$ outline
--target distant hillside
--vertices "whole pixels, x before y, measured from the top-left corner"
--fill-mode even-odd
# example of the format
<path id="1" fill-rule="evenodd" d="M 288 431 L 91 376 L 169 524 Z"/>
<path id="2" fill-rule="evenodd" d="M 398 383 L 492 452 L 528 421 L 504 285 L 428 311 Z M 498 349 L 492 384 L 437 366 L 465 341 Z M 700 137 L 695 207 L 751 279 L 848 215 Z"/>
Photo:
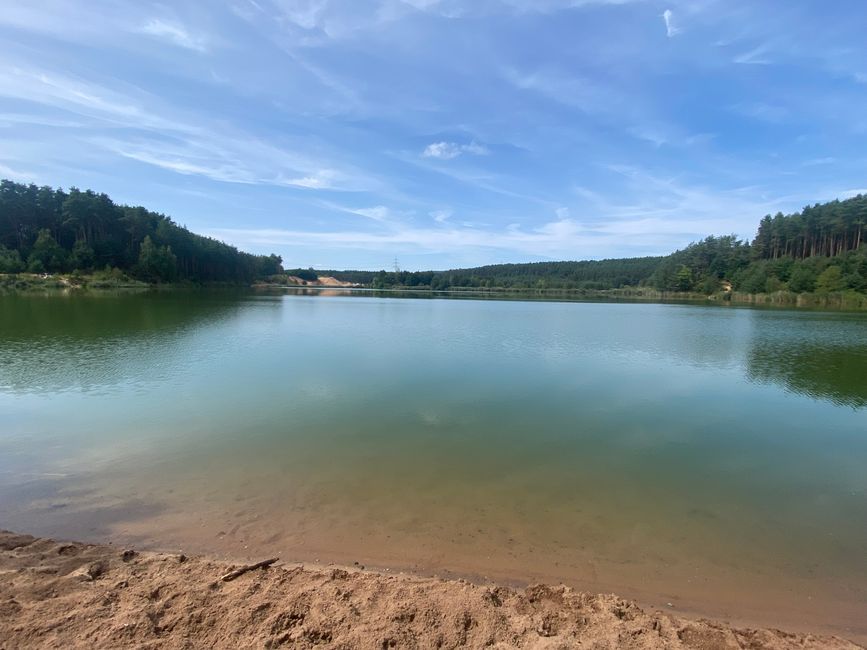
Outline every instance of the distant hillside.
<path id="1" fill-rule="evenodd" d="M 575 262 L 568 261 L 494 265 L 445 271 L 406 272 L 328 271 L 317 272 L 344 281 L 382 288 L 397 286 L 434 289 L 467 288 L 602 290 L 630 287 L 647 287 L 663 291 L 699 292 L 709 295 L 725 289 L 748 293 L 765 293 L 788 291 L 796 293 L 867 292 L 867 246 L 863 246 L 867 228 L 867 196 L 859 195 L 850 199 L 809 206 L 794 214 L 767 216 L 761 220 L 757 234 L 752 243 L 740 240 L 735 236 L 712 236 L 666 256 Z"/>
<path id="2" fill-rule="evenodd" d="M 27 271 L 34 273 L 87 272 L 109 268 L 118 269 L 144 281 L 153 282 L 175 281 L 248 283 L 259 277 L 274 275 L 282 271 L 280 256 L 253 256 L 219 241 L 198 235 L 176 224 L 168 217 L 143 208 L 115 204 L 107 195 L 72 188 L 67 192 L 49 187 L 40 187 L 3 180 L 0 184 L 0 274 Z"/>
<path id="3" fill-rule="evenodd" d="M 530 288 L 565 289 L 603 289 L 637 285 L 654 271 L 663 257 L 645 257 L 590 261 L 543 262 L 492 265 L 447 271 L 401 272 L 397 274 L 384 271 L 375 272 L 359 271 L 326 271 L 316 272 L 345 281 L 380 287 L 398 285 L 410 287 L 425 287 L 435 289 L 462 288 Z"/>

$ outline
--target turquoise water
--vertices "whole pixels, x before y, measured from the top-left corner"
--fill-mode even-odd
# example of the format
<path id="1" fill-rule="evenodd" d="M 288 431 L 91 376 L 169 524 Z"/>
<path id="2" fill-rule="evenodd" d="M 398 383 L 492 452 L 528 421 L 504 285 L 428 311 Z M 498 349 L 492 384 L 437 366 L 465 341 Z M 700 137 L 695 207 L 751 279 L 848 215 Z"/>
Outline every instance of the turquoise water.
<path id="1" fill-rule="evenodd" d="M 759 623 L 821 627 L 862 638 L 867 620 L 867 315 L 674 305 L 384 298 L 367 295 L 263 295 L 190 292 L 78 296 L 0 295 L 0 526 L 35 533 L 232 555 L 277 554 L 287 560 L 360 563 L 399 570 L 521 581 L 561 581 L 591 590 L 611 590 L 657 605 Z"/>

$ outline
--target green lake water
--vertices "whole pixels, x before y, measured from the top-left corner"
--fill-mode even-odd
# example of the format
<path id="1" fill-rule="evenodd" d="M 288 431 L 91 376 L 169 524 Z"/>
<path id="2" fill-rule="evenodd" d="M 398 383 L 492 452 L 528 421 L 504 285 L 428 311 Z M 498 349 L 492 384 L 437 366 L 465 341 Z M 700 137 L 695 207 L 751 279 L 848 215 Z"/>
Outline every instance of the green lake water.
<path id="1" fill-rule="evenodd" d="M 540 579 L 635 597 L 650 605 L 756 623 L 827 630 L 867 640 L 867 315 L 699 306 L 380 297 L 369 295 L 286 295 L 174 292 L 112 295 L 0 295 L 0 527 L 29 533 L 243 557 L 276 554 L 285 560 L 332 562 L 522 583 Z"/>

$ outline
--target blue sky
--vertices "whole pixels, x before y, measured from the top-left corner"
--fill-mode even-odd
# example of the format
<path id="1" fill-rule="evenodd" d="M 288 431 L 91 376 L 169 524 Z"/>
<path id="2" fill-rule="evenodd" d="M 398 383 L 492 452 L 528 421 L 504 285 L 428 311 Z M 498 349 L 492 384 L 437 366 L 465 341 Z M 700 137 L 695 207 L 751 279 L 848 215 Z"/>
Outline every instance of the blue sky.
<path id="1" fill-rule="evenodd" d="M 12 0 L 0 13 L 0 178 L 104 191 L 120 202 L 139 204 L 170 215 L 179 223 L 252 251 L 280 253 L 287 266 L 376 269 L 390 267 L 396 257 L 404 269 L 436 269 L 496 262 L 599 258 L 665 253 L 709 234 L 753 235 L 761 215 L 867 191 L 867 4 L 862 0 L 749 0 L 218 0 L 198 2 Z"/>

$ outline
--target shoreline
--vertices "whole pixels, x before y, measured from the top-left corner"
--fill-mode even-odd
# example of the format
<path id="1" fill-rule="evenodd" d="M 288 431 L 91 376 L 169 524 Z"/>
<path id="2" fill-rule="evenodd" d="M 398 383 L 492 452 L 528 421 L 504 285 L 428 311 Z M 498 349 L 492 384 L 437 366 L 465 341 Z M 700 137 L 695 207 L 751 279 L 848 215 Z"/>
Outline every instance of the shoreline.
<path id="1" fill-rule="evenodd" d="M 107 647 L 156 646 L 167 648 L 220 647 L 475 647 L 531 647 L 556 648 L 580 646 L 630 648 L 859 648 L 857 644 L 840 637 L 736 627 L 724 622 L 641 606 L 611 594 L 590 594 L 563 586 L 532 585 L 522 589 L 489 582 L 482 584 L 460 579 L 429 578 L 407 573 L 376 572 L 359 566 L 317 565 L 278 562 L 270 568 L 251 570 L 228 582 L 220 578 L 242 564 L 205 556 L 186 557 L 177 553 L 136 551 L 105 544 L 68 543 L 0 531 L 0 635 L 7 647 Z"/>
<path id="2" fill-rule="evenodd" d="M 753 294 L 734 292 L 725 292 L 709 295 L 686 292 L 666 292 L 637 288 L 612 289 L 608 290 L 505 288 L 498 287 L 484 288 L 480 287 L 468 288 L 431 289 L 427 287 L 398 287 L 380 288 L 361 286 L 292 285 L 258 283 L 251 286 L 252 290 L 258 292 L 294 292 L 326 295 L 330 293 L 365 294 L 382 297 L 414 295 L 435 298 L 460 298 L 484 300 L 510 300 L 562 302 L 577 302 L 675 304 L 709 306 L 759 308 L 806 311 L 857 312 L 867 311 L 867 296 L 859 294 L 836 293 L 825 295 L 810 293 L 799 294 L 784 292 Z"/>
<path id="3" fill-rule="evenodd" d="M 150 284 L 126 278 L 105 279 L 92 275 L 75 276 L 64 274 L 42 277 L 36 274 L 0 274 L 0 291 L 19 293 L 79 293 L 221 290 L 248 291 L 252 293 L 275 292 L 307 292 L 326 295 L 330 292 L 367 294 L 377 296 L 412 295 L 455 298 L 587 302 L 678 304 L 839 312 L 867 312 L 867 296 L 856 292 L 816 293 L 795 293 L 784 291 L 754 294 L 734 291 L 706 295 L 693 292 L 673 292 L 637 287 L 604 290 L 584 289 L 481 287 L 453 287 L 445 289 L 433 289 L 423 286 L 399 286 L 380 288 L 338 281 L 333 278 L 321 278 L 331 282 L 298 284 L 290 283 L 255 282 L 251 284 L 220 282 L 204 284 L 182 283 Z"/>
<path id="4" fill-rule="evenodd" d="M 146 519 L 123 531 L 89 534 L 84 530 L 68 532 L 24 524 L 17 528 L 46 536 L 72 537 L 94 545 L 106 544 L 113 548 L 131 548 L 158 553 L 193 555 L 225 563 L 250 563 L 277 556 L 286 564 L 321 568 L 363 566 L 381 575 L 407 575 L 422 579 L 460 581 L 483 586 L 492 584 L 520 590 L 535 584 L 562 585 L 588 593 L 615 593 L 649 611 L 659 610 L 689 619 L 710 619 L 741 628 L 770 628 L 805 634 L 837 636 L 867 646 L 867 626 L 863 617 L 865 602 L 845 597 L 845 586 L 829 591 L 804 581 L 776 580 L 769 573 L 770 585 L 760 586 L 735 569 L 724 574 L 703 572 L 659 559 L 657 571 L 631 571 L 620 562 L 588 562 L 588 566 L 576 572 L 574 568 L 584 563 L 558 562 L 556 558 L 541 558 L 537 552 L 523 553 L 520 560 L 508 561 L 478 554 L 484 549 L 476 549 L 474 556 L 454 556 L 446 550 L 435 559 L 423 559 L 411 551 L 414 542 L 405 539 L 405 545 L 390 545 L 387 538 L 373 544 L 362 536 L 346 544 L 330 544 L 327 537 L 274 541 L 267 536 L 268 527 L 257 532 L 247 527 L 237 535 L 225 525 L 216 536 L 206 527 L 179 528 L 170 520 Z"/>

